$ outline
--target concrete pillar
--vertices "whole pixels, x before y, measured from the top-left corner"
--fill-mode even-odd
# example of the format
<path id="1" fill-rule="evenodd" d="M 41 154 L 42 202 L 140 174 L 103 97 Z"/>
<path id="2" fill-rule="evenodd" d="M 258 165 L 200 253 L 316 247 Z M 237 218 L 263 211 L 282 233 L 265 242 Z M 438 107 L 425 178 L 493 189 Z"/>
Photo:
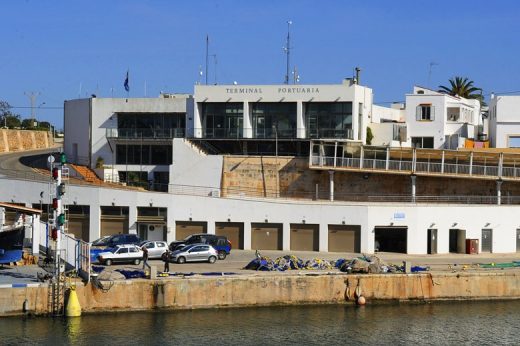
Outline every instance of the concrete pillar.
<path id="1" fill-rule="evenodd" d="M 243 138 L 253 138 L 252 120 L 248 101 L 244 101 L 243 104 Z"/>
<path id="2" fill-rule="evenodd" d="M 498 180 L 496 181 L 497 195 L 497 205 L 501 205 L 501 186 L 503 181 L 502 180 Z"/>
<path id="3" fill-rule="evenodd" d="M 319 226 L 319 251 L 322 252 L 327 252 L 328 250 L 328 224 L 326 223 L 320 223 Z"/>
<path id="4" fill-rule="evenodd" d="M 329 171 L 329 199 L 332 203 L 334 200 L 334 171 Z"/>
<path id="5" fill-rule="evenodd" d="M 101 228 L 101 211 L 100 206 L 90 206 L 89 225 L 90 223 L 89 237 L 88 241 L 91 242 L 99 238 L 100 238 Z"/>
<path id="6" fill-rule="evenodd" d="M 352 124 L 353 140 L 361 140 L 361 136 L 359 133 L 359 116 L 358 118 L 359 110 L 359 103 L 358 103 L 355 98 L 352 104 Z M 364 141 L 362 144 L 365 145 Z"/>
<path id="7" fill-rule="evenodd" d="M 297 134 L 297 138 L 302 139 L 306 138 L 306 127 L 304 113 L 303 106 L 303 102 L 301 101 L 297 101 L 297 111 L 296 118 Z"/>
<path id="8" fill-rule="evenodd" d="M 207 223 L 207 233 L 210 234 L 215 234 L 216 230 L 215 232 L 215 222 L 212 220 L 208 220 Z"/>
<path id="9" fill-rule="evenodd" d="M 166 234 L 166 241 L 169 243 L 175 240 L 176 236 L 175 220 L 174 209 L 173 207 L 168 207 L 167 210 L 167 216 L 166 225 L 167 229 Z"/>
<path id="10" fill-rule="evenodd" d="M 40 223 L 40 214 L 34 214 L 32 220 L 32 254 L 36 256 L 39 254 L 40 236 L 40 234 L 43 230 L 45 233 L 45 229 L 40 229 L 44 226 Z"/>
<path id="11" fill-rule="evenodd" d="M 251 231 L 251 223 L 249 222 L 244 222 L 244 226 L 243 230 L 244 230 L 243 238 L 243 242 L 244 250 L 251 250 L 251 240 L 252 236 Z"/>
<path id="12" fill-rule="evenodd" d="M 415 203 L 416 201 L 416 175 L 411 175 L 411 181 L 412 199 L 412 203 Z"/>
<path id="13" fill-rule="evenodd" d="M 129 208 L 129 218 L 128 222 L 129 226 L 129 234 L 138 234 L 137 225 L 137 207 L 135 206 L 130 205 Z"/>
<path id="14" fill-rule="evenodd" d="M 289 222 L 285 222 L 283 223 L 282 236 L 283 234 L 282 241 L 282 250 L 287 251 L 291 250 L 290 249 L 290 224 Z"/>
<path id="15" fill-rule="evenodd" d="M 194 133 L 193 131 L 194 138 L 202 138 L 203 131 L 202 130 L 202 120 L 201 109 L 202 107 L 200 103 L 195 103 L 194 108 L 194 117 L 193 121 L 194 127 Z"/>

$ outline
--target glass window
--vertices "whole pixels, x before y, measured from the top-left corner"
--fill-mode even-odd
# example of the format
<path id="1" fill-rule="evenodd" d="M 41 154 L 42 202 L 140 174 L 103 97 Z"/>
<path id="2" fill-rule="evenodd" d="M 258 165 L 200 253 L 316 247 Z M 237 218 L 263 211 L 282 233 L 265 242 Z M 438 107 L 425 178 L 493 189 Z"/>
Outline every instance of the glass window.
<path id="1" fill-rule="evenodd" d="M 296 138 L 296 103 L 292 102 L 272 103 L 265 103 L 252 103 L 251 106 L 252 112 L 253 132 L 255 138 Z"/>
<path id="2" fill-rule="evenodd" d="M 352 127 L 352 102 L 311 102 L 304 105 L 305 113 L 305 118 L 308 138 L 344 138 L 351 139 L 353 138 Z"/>
<path id="3" fill-rule="evenodd" d="M 161 242 L 159 242 L 158 244 L 157 242 L 157 247 L 160 248 L 162 248 L 166 246 L 166 244 Z"/>
<path id="4" fill-rule="evenodd" d="M 422 104 L 417 106 L 416 111 L 416 119 L 419 121 L 433 121 L 434 119 L 434 107 L 430 104 Z"/>
<path id="5" fill-rule="evenodd" d="M 186 113 L 117 113 L 118 127 L 118 137 L 125 138 L 163 138 L 184 137 L 186 120 Z"/>
<path id="6" fill-rule="evenodd" d="M 226 103 L 202 103 L 202 115 L 205 133 L 203 134 L 207 138 L 242 138 L 243 110 L 243 103 L 233 102 Z"/>
<path id="7" fill-rule="evenodd" d="M 130 253 L 134 253 L 138 252 L 138 249 L 134 247 L 133 247 L 129 249 L 130 251 Z"/>
<path id="8" fill-rule="evenodd" d="M 152 242 L 148 243 L 147 242 L 146 248 L 150 249 L 155 248 L 155 244 Z"/>

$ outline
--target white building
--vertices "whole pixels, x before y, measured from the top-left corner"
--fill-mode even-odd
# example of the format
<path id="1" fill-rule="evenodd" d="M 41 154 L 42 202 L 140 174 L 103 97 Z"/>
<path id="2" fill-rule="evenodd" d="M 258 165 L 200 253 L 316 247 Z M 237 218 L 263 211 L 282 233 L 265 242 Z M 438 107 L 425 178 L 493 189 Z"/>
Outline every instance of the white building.
<path id="1" fill-rule="evenodd" d="M 64 145 L 65 152 L 72 163 L 88 166 L 93 169 L 98 168 L 97 174 L 104 180 L 147 186 L 151 182 L 159 189 L 168 187 L 169 166 L 172 162 L 172 138 L 185 137 L 186 123 L 186 114 L 192 112 L 193 98 L 189 95 L 175 95 L 163 95 L 157 98 L 94 98 L 65 101 L 64 110 L 64 129 L 66 134 Z"/>
<path id="2" fill-rule="evenodd" d="M 196 85 L 194 95 L 196 106 L 194 110 L 193 123 L 188 123 L 188 136 L 193 135 L 194 138 L 245 139 L 303 139 L 330 138 L 341 138 L 365 142 L 366 131 L 372 112 L 373 93 L 371 89 L 354 83 L 352 79 L 345 79 L 341 85 L 220 85 L 216 86 Z"/>
<path id="3" fill-rule="evenodd" d="M 520 96 L 499 96 L 492 95 L 490 100 L 488 116 L 489 124 L 489 131 L 491 143 L 491 146 L 497 148 L 520 148 Z"/>
<path id="4" fill-rule="evenodd" d="M 420 148 L 449 149 L 453 149 L 464 147 L 465 139 L 473 139 L 477 138 L 481 123 L 480 108 L 480 101 L 473 99 L 467 99 L 437 92 L 423 87 L 415 86 L 412 94 L 406 94 L 406 121 L 408 129 L 407 135 L 412 146 Z"/>

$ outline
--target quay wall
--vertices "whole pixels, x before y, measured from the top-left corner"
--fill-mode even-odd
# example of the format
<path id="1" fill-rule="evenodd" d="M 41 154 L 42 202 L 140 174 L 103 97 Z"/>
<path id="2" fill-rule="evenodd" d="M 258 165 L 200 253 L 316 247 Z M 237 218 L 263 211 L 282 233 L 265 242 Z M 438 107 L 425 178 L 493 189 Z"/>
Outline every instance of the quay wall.
<path id="1" fill-rule="evenodd" d="M 389 301 L 481 300 L 502 299 L 520 299 L 520 271 L 494 271 L 489 272 L 470 273 L 466 272 L 454 273 L 398 274 L 369 275 L 323 274 L 244 275 L 223 277 L 196 277 L 152 280 L 141 279 L 104 283 L 105 290 L 101 290 L 90 283 L 86 285 L 78 283 L 76 290 L 83 312 L 103 312 L 133 310 L 174 309 L 186 309 L 315 304 L 354 304 L 354 292 L 358 286 L 362 295 L 366 297 L 368 304 Z M 0 288 L 0 316 L 23 315 L 24 300 L 30 313 L 46 315 L 48 307 L 49 287 L 43 284 L 36 287 Z"/>

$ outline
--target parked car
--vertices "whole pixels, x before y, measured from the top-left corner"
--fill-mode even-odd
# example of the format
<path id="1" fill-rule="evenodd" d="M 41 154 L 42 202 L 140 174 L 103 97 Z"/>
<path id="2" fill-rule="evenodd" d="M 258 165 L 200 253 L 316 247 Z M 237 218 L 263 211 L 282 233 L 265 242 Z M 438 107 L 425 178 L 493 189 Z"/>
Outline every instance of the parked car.
<path id="1" fill-rule="evenodd" d="M 114 235 L 110 235 L 104 236 L 96 240 L 91 243 L 90 257 L 92 263 L 96 262 L 100 253 L 107 251 L 107 248 L 112 247 L 123 244 L 138 244 L 140 241 L 138 236 L 134 234 L 116 234 Z"/>
<path id="2" fill-rule="evenodd" d="M 222 260 L 226 258 L 227 255 L 229 255 L 232 248 L 231 242 L 224 236 L 220 236 L 212 234 L 201 233 L 199 234 L 194 234 L 187 237 L 181 241 L 175 241 L 170 243 L 170 250 L 173 251 L 177 250 L 187 245 L 199 243 L 208 244 L 214 247 L 218 254 L 218 259 Z"/>
<path id="3" fill-rule="evenodd" d="M 136 265 L 140 264 L 143 257 L 143 251 L 139 247 L 134 244 L 127 244 L 125 245 L 116 245 L 115 247 L 106 249 L 106 251 L 99 253 L 98 257 L 99 263 L 109 266 L 113 263 L 132 263 Z"/>
<path id="4" fill-rule="evenodd" d="M 139 245 L 140 249 L 146 248 L 148 251 L 148 255 L 150 259 L 153 258 L 161 258 L 168 248 L 167 242 L 163 241 L 142 241 Z"/>
<path id="5" fill-rule="evenodd" d="M 214 264 L 217 259 L 218 255 L 217 251 L 210 245 L 200 243 L 196 244 L 187 245 L 178 250 L 173 252 L 170 257 L 170 262 L 175 262 L 181 264 L 186 262 L 207 261 Z"/>

